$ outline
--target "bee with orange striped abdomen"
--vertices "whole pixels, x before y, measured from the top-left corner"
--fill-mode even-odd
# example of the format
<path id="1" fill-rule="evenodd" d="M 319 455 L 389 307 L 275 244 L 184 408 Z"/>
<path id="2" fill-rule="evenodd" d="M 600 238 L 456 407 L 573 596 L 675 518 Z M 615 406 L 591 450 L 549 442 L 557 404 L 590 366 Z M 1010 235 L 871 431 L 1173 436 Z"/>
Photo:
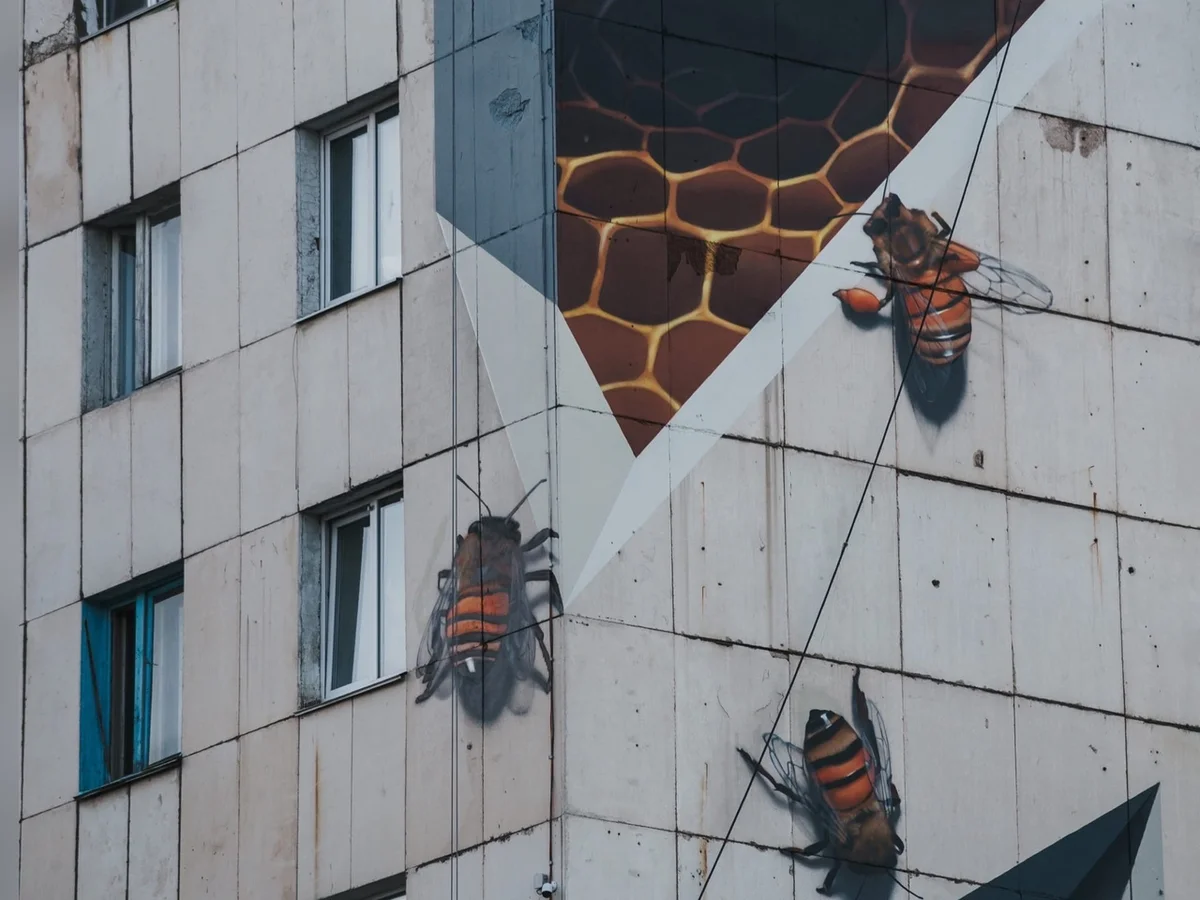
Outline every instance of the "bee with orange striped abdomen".
<path id="1" fill-rule="evenodd" d="M 896 831 L 901 799 L 892 780 L 889 744 L 879 711 L 860 689 L 858 669 L 853 676 L 853 726 L 841 715 L 828 709 L 811 709 L 802 750 L 775 734 L 763 735 L 777 778 L 770 776 L 746 750 L 737 750 L 755 772 L 775 789 L 806 810 L 818 831 L 818 840 L 806 847 L 784 850 L 791 855 L 831 859 L 835 862 L 817 892 L 828 895 L 842 865 L 878 874 L 895 868 L 905 846 Z"/>
<path id="2" fill-rule="evenodd" d="M 1011 313 L 1041 312 L 1053 305 L 1052 290 L 1031 274 L 950 239 L 951 228 L 936 211 L 931 216 L 919 209 L 908 209 L 895 194 L 888 194 L 869 216 L 862 229 L 871 239 L 876 261 L 852 263 L 867 272 L 866 284 L 836 291 L 834 295 L 854 313 L 876 314 L 896 298 L 903 304 L 896 312 L 919 359 L 932 366 L 946 366 L 962 356 L 971 338 L 973 302 L 1003 302 Z M 871 287 L 884 289 L 882 297 Z"/>
<path id="3" fill-rule="evenodd" d="M 548 582 L 550 603 L 560 614 L 564 609 L 556 578 L 549 568 L 526 572 L 525 555 L 558 535 L 547 527 L 522 544 L 520 527 L 512 517 L 544 479 L 531 489 L 506 517 L 493 516 L 490 511 L 469 526 L 466 536 L 458 535 L 452 568 L 439 572 L 439 594 L 425 630 L 417 661 L 417 671 L 426 687 L 414 702 L 425 702 L 451 673 L 466 712 L 479 721 L 490 721 L 507 705 L 516 682 L 531 678 L 549 693 L 551 662 L 542 629 L 533 614 L 526 587 L 528 582 Z M 535 664 L 535 641 L 547 666 L 547 675 L 542 677 Z"/>

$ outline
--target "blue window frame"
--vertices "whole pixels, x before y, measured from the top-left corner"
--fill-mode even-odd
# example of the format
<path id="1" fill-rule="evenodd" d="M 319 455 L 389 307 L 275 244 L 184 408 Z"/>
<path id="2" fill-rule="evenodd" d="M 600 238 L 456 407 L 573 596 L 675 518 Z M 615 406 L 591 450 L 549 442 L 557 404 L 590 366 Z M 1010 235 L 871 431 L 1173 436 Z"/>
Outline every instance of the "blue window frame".
<path id="1" fill-rule="evenodd" d="M 80 792 L 87 792 L 136 773 L 180 753 L 181 717 L 183 581 L 177 577 L 102 601 L 86 601 L 83 605 L 81 646 L 80 743 Z"/>

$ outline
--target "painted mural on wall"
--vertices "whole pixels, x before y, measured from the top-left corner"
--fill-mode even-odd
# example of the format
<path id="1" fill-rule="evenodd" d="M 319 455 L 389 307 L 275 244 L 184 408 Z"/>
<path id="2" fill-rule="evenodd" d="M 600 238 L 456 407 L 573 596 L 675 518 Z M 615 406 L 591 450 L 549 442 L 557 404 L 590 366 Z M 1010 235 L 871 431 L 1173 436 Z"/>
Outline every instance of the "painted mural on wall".
<path id="1" fill-rule="evenodd" d="M 881 713 L 864 694 L 859 683 L 860 671 L 856 669 L 852 682 L 853 726 L 843 715 L 828 709 L 811 709 L 807 722 L 803 747 L 798 747 L 775 734 L 764 735 L 768 755 L 778 777 L 771 777 L 746 750 L 739 748 L 740 755 L 770 786 L 803 809 L 819 837 L 807 846 L 783 851 L 797 857 L 830 859 L 833 863 L 817 892 L 829 895 L 843 866 L 864 876 L 890 875 L 905 847 L 896 830 L 902 802 L 892 778 L 891 752 Z"/>
<path id="2" fill-rule="evenodd" d="M 784 292 L 1041 3 L 897 0 L 815 5 L 780 0 L 647 4 L 560 1 L 556 35 L 558 302 L 635 454 L 644 447 Z"/>
<path id="3" fill-rule="evenodd" d="M 532 682 L 548 693 L 551 689 L 552 667 L 544 632 L 535 615 L 527 587 L 530 582 L 546 582 L 549 602 L 560 614 L 564 607 L 555 574 L 549 567 L 528 571 L 526 557 L 546 548 L 548 540 L 559 537 L 551 528 L 543 528 L 523 544 L 521 530 L 513 516 L 545 478 L 532 488 L 506 516 L 494 516 L 484 500 L 478 497 L 488 514 L 469 525 L 466 535 L 457 536 L 452 566 L 438 573 L 439 593 L 421 642 L 416 668 L 425 688 L 414 702 L 423 703 L 450 679 L 465 712 L 475 720 L 489 723 L 509 707 L 520 684 Z M 537 648 L 547 668 L 544 676 L 536 667 Z M 460 477 L 460 481 L 475 495 L 475 491 Z"/>
<path id="4" fill-rule="evenodd" d="M 875 260 L 853 263 L 869 275 L 860 285 L 834 292 L 849 314 L 867 328 L 893 300 L 897 301 L 891 309 L 901 370 L 906 369 L 911 351 L 916 350 L 906 385 L 915 409 L 934 421 L 943 421 L 955 411 L 965 386 L 965 355 L 972 333 L 972 304 L 1003 302 L 1008 313 L 1025 314 L 1047 310 L 1053 303 L 1053 292 L 1033 275 L 951 238 L 952 227 L 939 213 L 907 208 L 897 195 L 889 193 L 863 224 L 863 232 L 870 238 Z"/>

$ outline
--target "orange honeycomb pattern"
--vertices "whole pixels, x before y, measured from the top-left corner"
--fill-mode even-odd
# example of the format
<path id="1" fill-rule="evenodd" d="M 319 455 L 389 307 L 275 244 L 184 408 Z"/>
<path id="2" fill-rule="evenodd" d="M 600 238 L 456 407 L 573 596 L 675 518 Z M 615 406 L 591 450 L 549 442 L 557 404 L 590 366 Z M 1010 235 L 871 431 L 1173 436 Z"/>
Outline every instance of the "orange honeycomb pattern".
<path id="1" fill-rule="evenodd" d="M 560 15 L 556 51 L 559 60 L 557 115 L 559 304 L 635 454 L 640 452 L 904 157 L 1008 39 L 1016 0 L 1002 0 L 986 8 L 986 25 L 954 17 L 945 0 L 892 0 L 895 41 L 890 65 L 859 65 L 860 74 L 686 40 L 590 17 Z M 1025 0 L 1017 27 L 1037 8 L 1039 0 Z"/>

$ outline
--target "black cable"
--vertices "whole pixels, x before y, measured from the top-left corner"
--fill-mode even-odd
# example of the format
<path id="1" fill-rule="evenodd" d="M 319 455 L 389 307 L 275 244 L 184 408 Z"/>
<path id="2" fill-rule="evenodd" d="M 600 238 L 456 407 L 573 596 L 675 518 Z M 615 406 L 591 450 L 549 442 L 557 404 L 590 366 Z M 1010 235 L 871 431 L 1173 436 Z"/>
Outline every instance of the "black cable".
<path id="1" fill-rule="evenodd" d="M 931 295 L 927 302 L 919 325 L 914 332 L 913 344 L 882 435 L 851 522 L 809 634 L 770 731 L 774 732 L 781 720 L 825 608 L 866 498 L 904 389 L 905 382 L 916 354 L 916 335 L 920 334 L 934 301 Z M 1018 0 L 1014 14 L 1013 24 L 997 74 L 996 80 L 959 202 L 947 239 L 951 241 L 960 216 L 987 129 L 1020 11 L 1022 0 Z M 732 832 L 755 783 L 758 771 L 752 771 L 746 788 L 703 884 L 697 900 L 701 900 L 731 838 Z M 931 290 L 940 283 L 945 259 L 943 253 L 936 278 L 928 286 Z M 765 741 L 757 762 L 761 768 L 769 745 Z"/>

